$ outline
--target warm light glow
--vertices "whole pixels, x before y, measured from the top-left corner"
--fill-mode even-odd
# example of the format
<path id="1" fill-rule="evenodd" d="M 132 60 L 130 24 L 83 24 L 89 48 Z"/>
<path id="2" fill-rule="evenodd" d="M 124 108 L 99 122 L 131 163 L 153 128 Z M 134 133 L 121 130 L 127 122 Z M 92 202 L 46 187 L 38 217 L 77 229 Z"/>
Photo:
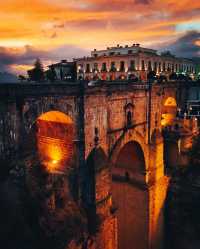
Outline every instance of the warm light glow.
<path id="1" fill-rule="evenodd" d="M 164 104 L 164 106 L 165 106 L 168 107 L 166 106 L 172 107 L 176 107 L 177 105 L 176 101 L 173 97 L 169 97 L 169 99 L 168 97 Z"/>
<path id="2" fill-rule="evenodd" d="M 175 114 L 171 113 L 164 113 L 163 115 L 162 113 L 161 121 L 161 125 L 164 126 L 172 125 L 175 118 Z"/>
<path id="3" fill-rule="evenodd" d="M 68 124 L 72 124 L 72 119 L 68 116 L 61 112 L 55 111 L 51 111 L 46 113 L 45 113 L 41 115 L 38 119 L 39 120 L 48 121 L 62 123 Z"/>
<path id="4" fill-rule="evenodd" d="M 177 104 L 175 98 L 171 97 L 168 97 L 164 103 L 163 109 L 162 111 L 163 113 L 161 117 L 161 126 L 165 126 L 172 125 L 174 120 L 176 116 L 177 108 Z"/>
<path id="5" fill-rule="evenodd" d="M 74 131 L 72 119 L 69 116 L 57 111 L 53 111 L 42 114 L 37 120 L 37 145 L 40 158 L 43 163 L 49 172 L 56 171 L 63 171 L 67 165 L 70 161 L 72 156 L 73 136 Z"/>
<path id="6" fill-rule="evenodd" d="M 57 164 L 59 162 L 57 160 L 53 160 L 52 162 L 53 164 Z"/>

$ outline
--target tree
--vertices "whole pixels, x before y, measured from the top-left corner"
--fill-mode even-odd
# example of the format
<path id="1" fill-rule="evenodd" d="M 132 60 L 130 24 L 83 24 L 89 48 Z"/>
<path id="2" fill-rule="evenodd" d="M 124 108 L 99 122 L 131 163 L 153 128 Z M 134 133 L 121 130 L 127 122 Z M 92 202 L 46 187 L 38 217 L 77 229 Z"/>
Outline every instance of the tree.
<path id="1" fill-rule="evenodd" d="M 45 76 L 44 78 L 44 71 L 42 63 L 41 63 L 40 59 L 36 59 L 35 63 L 34 64 L 34 68 L 28 71 L 28 74 L 31 81 L 39 82 L 44 80 Z"/>
<path id="2" fill-rule="evenodd" d="M 49 70 L 46 71 L 46 77 L 48 81 L 53 82 L 56 80 L 56 73 L 54 67 L 50 67 Z"/>
<path id="3" fill-rule="evenodd" d="M 18 78 L 20 81 L 21 82 L 25 81 L 26 79 L 26 77 L 22 75 L 19 75 Z"/>

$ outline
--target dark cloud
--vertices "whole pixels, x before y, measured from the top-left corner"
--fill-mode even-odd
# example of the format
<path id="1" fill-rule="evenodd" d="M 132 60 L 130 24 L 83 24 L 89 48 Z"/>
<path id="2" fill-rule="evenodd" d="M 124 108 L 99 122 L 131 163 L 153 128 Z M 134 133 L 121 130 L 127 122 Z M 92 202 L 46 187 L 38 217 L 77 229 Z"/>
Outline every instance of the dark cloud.
<path id="1" fill-rule="evenodd" d="M 43 51 L 37 50 L 36 49 L 28 45 L 24 47 L 23 50 L 10 48 L 0 47 L 0 71 L 9 69 L 10 66 L 14 64 L 30 64 L 30 62 L 36 58 L 41 57 L 47 57 L 47 53 Z"/>
<path id="2" fill-rule="evenodd" d="M 81 57 L 87 55 L 88 55 L 89 51 L 80 48 L 72 45 L 65 45 L 52 49 L 48 51 L 42 50 L 40 50 L 34 47 L 26 45 L 23 49 L 17 49 L 10 48 L 0 47 L 0 71 L 10 71 L 12 65 L 33 65 L 34 62 L 36 58 L 40 58 L 43 63 L 45 64 L 49 61 L 55 62 L 64 59 L 72 60 L 75 57 Z"/>
<path id="3" fill-rule="evenodd" d="M 200 41 L 200 32 L 196 31 L 190 31 L 178 39 L 176 41 L 165 47 L 165 50 L 170 50 L 173 54 L 177 55 L 176 56 L 189 58 L 196 57 L 200 56 L 200 46 L 198 46 L 196 42 L 199 41 Z"/>

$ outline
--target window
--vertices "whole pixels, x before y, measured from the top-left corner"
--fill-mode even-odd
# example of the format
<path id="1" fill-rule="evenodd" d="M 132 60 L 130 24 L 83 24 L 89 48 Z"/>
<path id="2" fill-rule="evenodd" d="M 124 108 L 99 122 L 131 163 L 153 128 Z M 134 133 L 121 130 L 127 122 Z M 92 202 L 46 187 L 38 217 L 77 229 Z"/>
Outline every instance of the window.
<path id="1" fill-rule="evenodd" d="M 170 69 L 171 66 L 169 62 L 168 64 L 167 71 L 171 71 L 171 67 Z"/>
<path id="2" fill-rule="evenodd" d="M 116 71 L 115 62 L 111 62 L 111 66 L 110 70 L 111 72 L 115 72 Z"/>
<path id="3" fill-rule="evenodd" d="M 132 50 L 128 50 L 128 54 L 132 54 Z"/>
<path id="4" fill-rule="evenodd" d="M 78 73 L 83 73 L 83 66 L 84 65 L 80 64 L 78 66 Z M 60 69 L 60 74 L 61 80 L 63 77 L 63 72 L 61 68 Z"/>
<path id="5" fill-rule="evenodd" d="M 107 72 L 107 67 L 105 61 L 103 64 L 102 62 L 102 67 L 101 71 L 103 72 Z"/>
<path id="6" fill-rule="evenodd" d="M 154 62 L 154 71 L 157 72 L 157 62 Z"/>
<path id="7" fill-rule="evenodd" d="M 94 72 L 98 72 L 98 63 L 94 63 L 93 73 Z"/>
<path id="8" fill-rule="evenodd" d="M 129 71 L 135 71 L 135 60 L 131 60 L 130 63 Z"/>
<path id="9" fill-rule="evenodd" d="M 166 71 L 166 65 L 164 61 L 163 64 L 163 71 Z"/>
<path id="10" fill-rule="evenodd" d="M 142 64 L 141 67 L 144 72 L 145 69 L 145 64 L 144 60 L 142 60 Z"/>
<path id="11" fill-rule="evenodd" d="M 161 71 L 161 62 L 159 62 L 158 69 L 160 73 Z"/>
<path id="12" fill-rule="evenodd" d="M 86 73 L 90 73 L 90 64 L 86 64 Z"/>
<path id="13" fill-rule="evenodd" d="M 127 127 L 130 127 L 132 124 L 132 115 L 131 111 L 128 111 L 127 114 Z"/>
<path id="14" fill-rule="evenodd" d="M 150 60 L 148 63 L 148 71 L 152 71 L 152 67 L 151 62 Z"/>
<path id="15" fill-rule="evenodd" d="M 125 70 L 125 62 L 124 61 L 120 61 L 120 72 L 124 72 Z"/>

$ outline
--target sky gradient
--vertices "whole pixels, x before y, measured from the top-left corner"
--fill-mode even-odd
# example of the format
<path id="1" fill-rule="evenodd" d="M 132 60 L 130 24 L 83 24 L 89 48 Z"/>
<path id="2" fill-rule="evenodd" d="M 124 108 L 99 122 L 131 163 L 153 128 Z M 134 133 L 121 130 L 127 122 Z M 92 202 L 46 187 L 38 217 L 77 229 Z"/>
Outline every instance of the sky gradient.
<path id="1" fill-rule="evenodd" d="M 139 43 L 144 46 L 161 49 L 165 48 L 170 49 L 179 56 L 188 56 L 186 57 L 200 56 L 200 0 L 109 0 L 36 0 L 32 1 L 28 0 L 7 0 L 0 3 L 0 71 L 4 70 L 19 73 L 27 70 L 37 57 L 41 58 L 45 65 L 63 59 L 69 59 L 89 54 L 90 50 L 96 48 L 98 49 L 119 44 L 125 45 L 126 44 Z"/>

